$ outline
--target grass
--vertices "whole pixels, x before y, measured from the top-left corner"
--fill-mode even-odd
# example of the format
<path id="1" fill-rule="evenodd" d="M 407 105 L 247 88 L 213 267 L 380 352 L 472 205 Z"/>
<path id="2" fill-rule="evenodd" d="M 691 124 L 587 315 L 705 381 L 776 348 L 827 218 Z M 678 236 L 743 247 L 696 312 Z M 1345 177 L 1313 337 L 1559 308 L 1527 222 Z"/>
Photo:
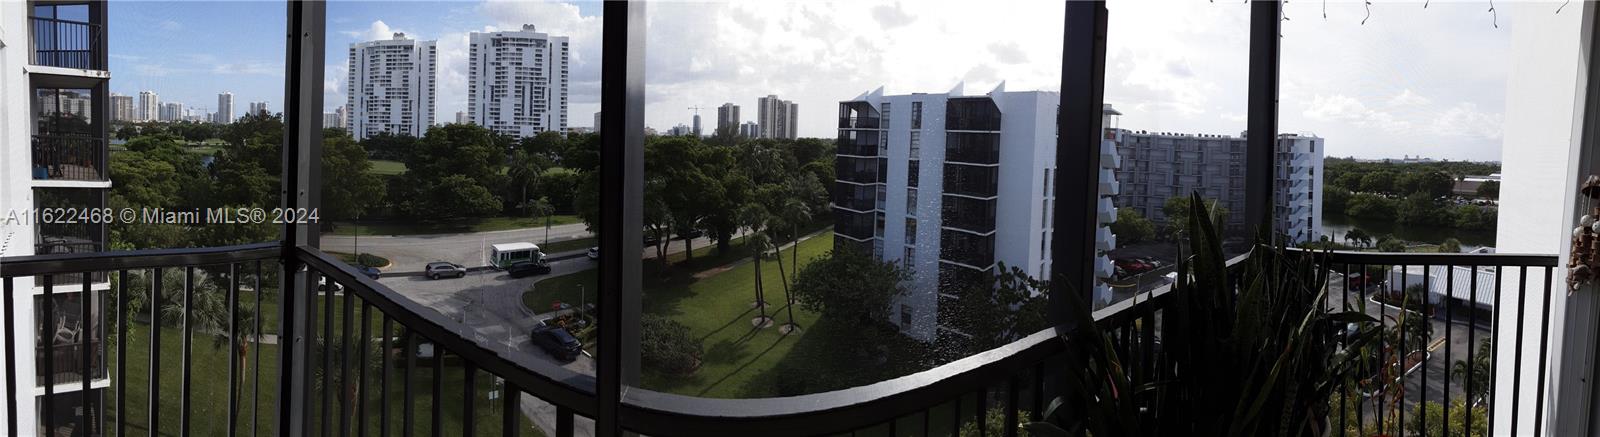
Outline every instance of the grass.
<path id="1" fill-rule="evenodd" d="M 159 392 L 153 397 L 150 392 L 149 353 L 150 325 L 141 323 L 132 323 L 128 331 L 126 384 L 129 391 L 125 399 L 127 410 L 126 425 L 130 433 L 161 435 L 180 435 L 182 365 L 182 333 L 177 327 L 165 326 L 161 328 Z M 226 344 L 216 348 L 210 335 L 196 333 L 191 348 L 190 431 L 193 435 L 226 435 L 230 354 Z M 273 415 L 276 406 L 278 349 L 276 345 L 265 344 L 250 349 L 246 379 L 241 381 L 238 433 L 250 435 L 253 421 L 259 426 L 259 431 L 268 435 L 275 434 L 275 419 Z M 108 426 L 115 423 L 118 413 L 115 401 L 116 383 L 106 391 L 104 400 Z M 148 419 L 151 397 L 159 399 L 160 431 L 151 434 Z M 115 347 L 109 347 L 108 362 L 115 362 Z M 254 390 L 258 382 L 261 391 Z M 119 376 L 112 373 L 112 381 Z M 252 410 L 252 403 L 260 406 Z"/>
<path id="2" fill-rule="evenodd" d="M 549 254 L 578 250 L 584 250 L 597 245 L 597 239 L 594 237 L 583 238 L 553 241 L 547 244 L 541 244 L 541 249 L 544 253 Z"/>
<path id="3" fill-rule="evenodd" d="M 692 261 L 685 261 L 680 253 L 668 257 L 677 263 L 670 272 L 663 272 L 652 262 L 644 263 L 646 281 L 642 305 L 644 313 L 668 316 L 685 325 L 704 346 L 701 367 L 691 376 L 670 375 L 645 369 L 641 385 L 649 389 L 699 397 L 727 398 L 769 397 L 822 391 L 861 385 L 926 369 L 925 345 L 895 333 L 864 328 L 852 322 L 831 320 L 801 308 L 794 308 L 794 320 L 804 328 L 800 334 L 785 336 L 776 327 L 754 330 L 750 321 L 760 314 L 750 304 L 754 301 L 755 263 L 745 262 L 723 272 L 697 279 L 693 273 L 736 262 L 745 257 L 738 244 L 729 255 L 714 255 L 712 247 L 698 248 Z M 578 302 L 580 288 L 592 299 L 597 279 L 596 271 L 591 270 L 541 280 L 523 296 L 525 305 L 540 311 L 550 308 L 551 301 Z M 787 301 L 776 263 L 764 260 L 760 274 L 767 289 L 768 312 L 780 325 L 789 321 Z M 798 251 L 801 266 L 832 248 L 832 235 L 826 233 L 802 242 Z M 783 254 L 786 266 L 792 255 L 787 249 Z"/>
<path id="4" fill-rule="evenodd" d="M 488 393 L 494 383 L 491 375 L 477 371 L 474 385 L 475 415 L 470 421 L 463 417 L 465 373 L 457 360 L 447 360 L 440 383 L 442 398 L 432 397 L 433 369 L 420 362 L 411 375 L 413 415 L 404 415 L 404 369 L 396 362 L 390 362 L 386 400 L 378 390 L 361 390 L 366 406 L 352 415 L 363 418 L 370 433 L 377 436 L 385 409 L 391 432 L 397 435 L 408 423 L 416 435 L 430 435 L 432 427 L 431 409 L 436 403 L 441 406 L 441 429 L 446 436 L 463 435 L 463 423 L 472 423 L 478 435 L 499 435 L 502 422 L 500 400 L 488 400 Z M 217 346 L 209 334 L 195 333 L 191 348 L 190 431 L 191 435 L 226 435 L 230 357 L 226 343 Z M 263 435 L 274 435 L 279 353 L 277 345 L 264 344 L 251 348 L 244 380 L 240 381 L 240 413 L 237 432 L 241 435 L 252 435 L 252 418 Z M 149 374 L 149 353 L 150 325 L 136 322 L 129 326 L 127 368 L 127 426 L 130 433 L 149 434 L 148 418 L 150 393 Z M 182 363 L 182 332 L 175 326 L 161 326 L 161 338 L 159 399 L 160 429 L 155 435 L 180 435 Z M 314 429 L 319 431 L 325 410 L 337 428 L 341 406 L 336 393 L 332 404 L 323 407 L 321 397 L 317 397 L 310 409 Z M 114 383 L 104 397 L 108 424 L 113 424 L 117 417 Z M 381 383 L 379 368 L 375 357 L 363 384 L 369 386 Z M 544 436 L 529 420 L 522 416 L 521 435 Z M 336 318 L 334 337 L 342 337 L 340 318 Z M 334 311 L 342 311 L 342 299 L 336 295 Z M 115 349 L 113 345 L 107 362 L 115 362 Z M 376 325 L 370 330 L 376 339 L 381 325 Z M 252 410 L 252 402 L 259 402 L 259 407 Z M 352 378 L 360 374 L 352 367 Z M 352 329 L 352 336 L 358 336 L 360 331 Z M 374 313 L 372 320 L 382 319 Z"/>
<path id="5" fill-rule="evenodd" d="M 210 146 L 202 146 L 200 147 L 190 147 L 186 149 L 187 152 L 195 154 L 206 155 L 212 155 L 216 153 L 219 149 L 218 147 Z"/>
<path id="6" fill-rule="evenodd" d="M 547 224 L 543 218 L 536 219 L 528 217 L 490 217 L 464 219 L 448 222 L 367 222 L 357 226 L 347 222 L 337 222 L 331 234 L 338 235 L 354 235 L 359 227 L 360 235 L 414 235 L 468 233 L 500 231 L 505 230 L 543 228 Z M 550 218 L 549 225 L 555 226 L 582 222 L 576 215 L 557 215 Z"/>
<path id="7" fill-rule="evenodd" d="M 370 173 L 380 175 L 397 175 L 405 173 L 407 170 L 406 164 L 398 161 L 384 160 L 375 160 L 368 160 L 371 164 Z"/>

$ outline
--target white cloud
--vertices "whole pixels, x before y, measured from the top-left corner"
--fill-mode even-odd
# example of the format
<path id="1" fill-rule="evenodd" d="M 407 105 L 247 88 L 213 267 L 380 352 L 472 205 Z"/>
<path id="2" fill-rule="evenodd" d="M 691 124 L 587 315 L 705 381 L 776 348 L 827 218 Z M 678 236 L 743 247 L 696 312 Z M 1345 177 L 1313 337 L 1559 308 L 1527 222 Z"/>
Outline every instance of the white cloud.
<path id="1" fill-rule="evenodd" d="M 1425 105 L 1430 103 L 1430 100 L 1417 94 L 1408 88 L 1403 90 L 1401 93 L 1396 95 L 1388 101 L 1388 106 L 1410 106 Z"/>
<path id="2" fill-rule="evenodd" d="M 892 6 L 888 5 L 880 5 L 872 8 L 872 15 L 877 22 L 885 28 L 894 28 L 904 26 L 916 20 L 916 17 L 912 15 L 905 10 L 900 2 L 896 1 Z"/>
<path id="3" fill-rule="evenodd" d="M 800 104 L 800 136 L 830 137 L 836 128 L 831 119 L 839 102 L 883 85 L 888 93 L 943 92 L 965 79 L 967 90 L 986 91 L 1003 80 L 1011 90 L 1053 90 L 1059 88 L 1062 4 L 1050 2 L 1023 2 L 1007 8 L 962 1 L 909 2 L 899 5 L 891 1 L 832 2 L 770 1 L 763 2 L 651 3 L 647 16 L 646 124 L 661 129 L 690 121 L 690 106 L 712 107 L 728 102 L 743 106 L 747 119 L 753 118 L 755 99 L 772 93 Z"/>
<path id="4" fill-rule="evenodd" d="M 1430 132 L 1436 135 L 1454 137 L 1477 137 L 1495 139 L 1501 139 L 1503 123 L 1503 115 L 1499 113 L 1492 113 L 1480 111 L 1474 103 L 1459 103 L 1439 113 L 1430 125 Z"/>

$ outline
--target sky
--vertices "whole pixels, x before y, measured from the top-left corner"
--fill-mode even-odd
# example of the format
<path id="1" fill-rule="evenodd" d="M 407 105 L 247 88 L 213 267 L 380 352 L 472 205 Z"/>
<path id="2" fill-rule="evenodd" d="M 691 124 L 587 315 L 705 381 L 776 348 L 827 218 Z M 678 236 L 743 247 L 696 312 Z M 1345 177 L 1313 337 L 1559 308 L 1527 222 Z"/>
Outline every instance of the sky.
<path id="1" fill-rule="evenodd" d="M 743 119 L 754 119 L 756 98 L 773 94 L 800 104 L 800 136 L 833 137 L 838 103 L 882 86 L 888 94 L 947 92 L 961 82 L 969 94 L 984 93 L 1004 81 L 1007 90 L 1058 90 L 1064 11 L 1060 1 L 1024 0 L 1001 2 L 863 0 L 843 2 L 805 1 L 667 2 L 648 4 L 646 72 L 646 125 L 661 130 L 689 122 L 698 106 L 708 132 L 715 123 L 715 107 L 730 102 L 743 107 Z M 1280 90 L 1280 130 L 1326 137 L 1329 156 L 1376 158 L 1421 155 L 1446 159 L 1499 160 L 1509 44 L 1515 13 L 1554 13 L 1560 2 L 1523 5 L 1490 13 L 1482 2 L 1374 3 L 1369 14 L 1361 1 L 1292 2 L 1285 5 Z M 1245 126 L 1249 5 L 1239 2 L 1111 0 L 1105 99 L 1121 112 L 1120 127 L 1137 130 L 1238 135 Z M 267 101 L 274 111 L 282 110 L 284 5 L 277 2 L 133 2 L 116 2 L 111 9 L 112 89 L 126 95 L 150 88 L 169 101 L 214 108 L 218 91 L 233 91 L 238 113 L 251 101 Z M 325 112 L 343 104 L 348 45 L 405 32 L 410 38 L 439 41 L 438 121 L 447 122 L 466 107 L 466 43 L 470 32 L 515 29 L 526 23 L 572 41 L 569 125 L 588 126 L 599 107 L 601 4 L 596 3 L 474 1 L 422 2 L 333 1 L 329 4 Z"/>

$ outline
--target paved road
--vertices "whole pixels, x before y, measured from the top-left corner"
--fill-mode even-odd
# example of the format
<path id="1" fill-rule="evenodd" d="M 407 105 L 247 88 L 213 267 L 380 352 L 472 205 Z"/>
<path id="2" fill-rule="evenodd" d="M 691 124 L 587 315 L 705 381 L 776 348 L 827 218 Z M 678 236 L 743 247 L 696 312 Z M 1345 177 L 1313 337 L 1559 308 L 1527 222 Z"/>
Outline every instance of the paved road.
<path id="1" fill-rule="evenodd" d="M 549 276 L 511 278 L 502 271 L 486 270 L 469 273 L 464 278 L 431 280 L 421 276 L 389 276 L 381 278 L 380 282 L 411 299 L 437 311 L 476 333 L 476 341 L 504 344 L 513 350 L 526 354 L 513 360 L 554 360 L 531 342 L 529 333 L 541 317 L 526 310 L 521 302 L 521 293 L 538 280 Z M 526 394 L 522 403 L 524 414 L 534 421 L 547 435 L 554 435 L 556 407 Z M 552 275 L 561 275 L 594 268 L 596 262 L 584 257 L 551 262 Z M 581 355 L 577 360 L 561 365 L 576 372 L 591 374 L 595 372 L 593 359 Z M 592 436 L 592 422 L 576 422 L 577 436 Z"/>
<path id="2" fill-rule="evenodd" d="M 471 266 L 486 265 L 488 247 L 493 244 L 527 241 L 540 242 L 545 241 L 545 227 L 474 233 L 388 236 L 364 235 L 358 237 L 341 235 L 324 235 L 321 239 L 322 250 L 355 253 L 358 241 L 362 252 L 372 253 L 390 259 L 394 264 L 385 271 L 421 271 L 428 262 L 444 260 Z M 592 236 L 583 223 L 551 226 L 548 239 L 553 242 L 584 238 Z"/>
<path id="3" fill-rule="evenodd" d="M 415 272 L 422 271 L 427 262 L 448 261 L 468 266 L 487 266 L 489 245 L 514 242 L 545 242 L 545 227 L 474 233 L 390 236 L 368 235 L 359 236 L 325 235 L 321 237 L 321 249 L 328 251 L 355 253 L 358 240 L 361 252 L 372 253 L 389 259 L 394 265 L 384 269 L 385 272 Z M 550 227 L 549 241 L 554 242 L 593 237 L 584 224 L 579 223 Z M 668 254 L 681 253 L 684 247 L 682 240 L 672 240 L 668 247 Z M 715 244 L 713 239 L 702 237 L 693 240 L 693 247 L 698 248 Z M 641 246 L 642 258 L 653 258 L 656 254 L 654 248 Z"/>
<path id="4" fill-rule="evenodd" d="M 551 262 L 552 274 L 522 278 L 510 278 L 505 272 L 494 270 L 474 271 L 459 279 L 430 280 L 421 276 L 384 275 L 379 281 L 397 292 L 458 322 L 475 333 L 477 341 L 499 343 L 526 354 L 519 359 L 548 360 L 554 359 L 529 342 L 529 333 L 541 317 L 522 306 L 521 294 L 540 279 L 593 269 L 597 262 L 582 256 Z M 361 251 L 386 257 L 394 263 L 386 272 L 420 271 L 427 262 L 445 260 L 471 266 L 483 266 L 489 244 L 522 241 L 544 241 L 544 227 L 481 233 L 399 236 L 360 236 Z M 555 406 L 525 395 L 522 409 L 548 434 L 553 434 L 555 422 Z M 553 226 L 550 231 L 550 241 L 592 237 L 583 224 Z M 322 238 L 322 248 L 326 250 L 354 252 L 355 237 L 327 235 Z M 591 374 L 595 372 L 593 360 L 586 356 L 562 366 L 576 372 Z M 578 436 L 592 435 L 592 421 L 578 420 L 575 427 Z M 668 254 L 681 253 L 686 248 L 682 240 L 672 240 L 667 249 Z M 692 240 L 694 248 L 707 247 L 716 243 L 706 237 Z M 656 248 L 641 246 L 641 258 L 656 257 Z"/>

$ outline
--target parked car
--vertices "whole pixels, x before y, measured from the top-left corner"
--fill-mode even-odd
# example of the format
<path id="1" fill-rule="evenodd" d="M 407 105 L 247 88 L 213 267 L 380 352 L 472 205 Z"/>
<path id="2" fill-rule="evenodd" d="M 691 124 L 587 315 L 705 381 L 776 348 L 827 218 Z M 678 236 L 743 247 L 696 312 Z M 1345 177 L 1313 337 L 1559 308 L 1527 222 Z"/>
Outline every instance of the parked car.
<path id="1" fill-rule="evenodd" d="M 1374 278 L 1372 276 L 1362 273 L 1351 273 L 1346 278 L 1346 283 L 1349 290 L 1360 290 L 1374 284 Z"/>
<path id="2" fill-rule="evenodd" d="M 566 330 L 558 327 L 540 326 L 533 329 L 531 336 L 531 341 L 551 356 L 564 361 L 574 361 L 582 351 L 581 343 Z"/>
<path id="3" fill-rule="evenodd" d="M 552 270 L 548 264 L 541 261 L 519 261 L 510 265 L 505 269 L 510 277 L 516 278 L 534 275 L 550 274 Z"/>
<path id="4" fill-rule="evenodd" d="M 358 269 L 359 271 L 371 279 L 375 280 L 379 279 L 381 275 L 381 271 L 375 267 L 369 266 L 360 266 Z"/>
<path id="5" fill-rule="evenodd" d="M 1136 258 L 1121 258 L 1113 261 L 1114 265 L 1124 270 L 1129 275 L 1137 275 L 1152 270 L 1156 267 Z"/>
<path id="6" fill-rule="evenodd" d="M 458 264 L 447 262 L 432 262 L 427 264 L 425 271 L 426 276 L 430 279 L 439 279 L 443 277 L 451 277 L 460 278 L 465 276 L 467 269 L 463 266 Z"/>
<path id="7" fill-rule="evenodd" d="M 590 247 L 587 252 L 587 257 L 592 260 L 599 260 L 599 252 L 598 247 Z"/>
<path id="8" fill-rule="evenodd" d="M 329 291 L 330 284 L 327 277 L 321 277 L 319 280 L 318 290 L 322 292 Z M 334 281 L 331 285 L 332 292 L 336 293 L 340 293 L 344 291 L 344 287 L 340 284 Z"/>

